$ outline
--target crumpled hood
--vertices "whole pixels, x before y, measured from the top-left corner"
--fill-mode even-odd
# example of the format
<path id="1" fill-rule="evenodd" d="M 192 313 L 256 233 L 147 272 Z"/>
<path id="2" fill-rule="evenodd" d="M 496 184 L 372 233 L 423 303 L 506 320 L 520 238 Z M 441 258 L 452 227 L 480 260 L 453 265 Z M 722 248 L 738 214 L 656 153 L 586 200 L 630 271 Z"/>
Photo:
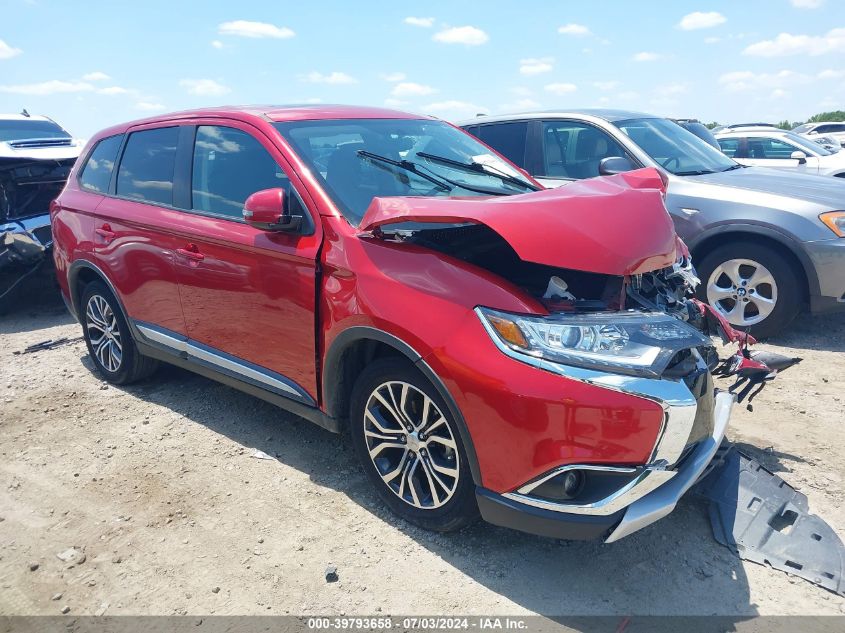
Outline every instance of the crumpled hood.
<path id="1" fill-rule="evenodd" d="M 476 223 L 486 225 L 508 242 L 522 260 L 561 268 L 613 275 L 637 274 L 671 266 L 676 260 L 676 239 L 673 223 L 663 203 L 663 183 L 656 169 L 647 168 L 614 176 L 589 179 L 558 188 L 510 196 L 478 198 L 394 197 L 374 198 L 359 224 L 362 231 L 374 231 L 386 225 L 409 222 L 420 223 Z"/>
<path id="2" fill-rule="evenodd" d="M 812 202 L 820 205 L 827 209 L 845 209 L 845 179 L 794 172 L 788 170 L 759 167 L 746 167 L 725 172 L 683 177 L 692 181 L 742 189 L 754 192 L 760 192 Z"/>

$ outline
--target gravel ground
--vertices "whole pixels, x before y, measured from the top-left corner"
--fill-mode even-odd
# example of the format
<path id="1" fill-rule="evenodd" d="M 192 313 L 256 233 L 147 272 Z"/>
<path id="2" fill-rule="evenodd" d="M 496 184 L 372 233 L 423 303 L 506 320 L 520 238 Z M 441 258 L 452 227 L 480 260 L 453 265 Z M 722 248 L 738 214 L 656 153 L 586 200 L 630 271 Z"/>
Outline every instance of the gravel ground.
<path id="1" fill-rule="evenodd" d="M 50 303 L 22 309 L 0 320 L 0 614 L 484 614 L 845 614 L 845 600 L 796 577 L 740 560 L 714 541 L 702 502 L 685 499 L 670 517 L 614 545 L 546 540 L 481 524 L 454 535 L 434 535 L 407 525 L 384 510 L 359 469 L 347 442 L 265 403 L 185 371 L 166 366 L 145 383 L 127 388 L 109 387 L 94 374 L 82 341 L 27 355 L 13 355 L 30 344 L 52 338 L 80 336 L 81 331 L 61 307 Z M 804 356 L 804 363 L 783 376 L 757 399 L 754 413 L 736 408 L 729 436 L 807 495 L 812 509 L 845 535 L 845 455 L 841 426 L 845 409 L 845 317 L 806 318 L 768 348 Z M 329 565 L 337 567 L 337 581 L 328 583 L 324 576 Z M 256 448 L 274 459 L 254 458 Z"/>

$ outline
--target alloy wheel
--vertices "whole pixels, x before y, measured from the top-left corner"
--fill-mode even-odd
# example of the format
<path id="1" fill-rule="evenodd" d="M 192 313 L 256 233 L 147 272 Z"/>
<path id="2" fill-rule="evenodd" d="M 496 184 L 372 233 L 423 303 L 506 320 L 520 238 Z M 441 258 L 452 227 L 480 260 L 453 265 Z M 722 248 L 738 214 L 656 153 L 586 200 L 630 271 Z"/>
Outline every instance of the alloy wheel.
<path id="1" fill-rule="evenodd" d="M 98 361 L 102 367 L 111 373 L 117 372 L 120 368 L 123 356 L 123 351 L 120 332 L 116 316 L 109 303 L 104 297 L 95 294 L 90 297 L 86 307 L 86 330 L 91 346 Z"/>
<path id="2" fill-rule="evenodd" d="M 381 383 L 369 396 L 364 413 L 364 431 L 367 451 L 380 477 L 396 496 L 415 508 L 432 509 L 443 506 L 453 497 L 458 486 L 460 471 L 459 454 L 452 426 L 431 398 L 411 384 L 399 380 Z"/>
<path id="3" fill-rule="evenodd" d="M 722 263 L 713 270 L 707 282 L 706 291 L 708 302 L 734 326 L 749 326 L 759 323 L 769 316 L 775 308 L 778 298 L 778 288 L 775 278 L 766 267 L 755 261 L 747 259 L 732 259 Z"/>

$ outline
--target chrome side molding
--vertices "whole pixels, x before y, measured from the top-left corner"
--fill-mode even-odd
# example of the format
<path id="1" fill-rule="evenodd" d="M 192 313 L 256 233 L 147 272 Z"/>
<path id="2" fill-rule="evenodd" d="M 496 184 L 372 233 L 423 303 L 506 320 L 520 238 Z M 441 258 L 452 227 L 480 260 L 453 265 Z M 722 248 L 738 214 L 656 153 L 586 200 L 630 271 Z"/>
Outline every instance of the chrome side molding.
<path id="1" fill-rule="evenodd" d="M 213 366 L 214 368 L 246 381 L 274 391 L 284 396 L 312 406 L 317 406 L 312 397 L 301 387 L 285 376 L 231 355 L 218 349 L 208 346 L 166 329 L 141 321 L 133 321 L 133 325 L 147 341 L 166 348 L 182 356 L 188 360 Z"/>

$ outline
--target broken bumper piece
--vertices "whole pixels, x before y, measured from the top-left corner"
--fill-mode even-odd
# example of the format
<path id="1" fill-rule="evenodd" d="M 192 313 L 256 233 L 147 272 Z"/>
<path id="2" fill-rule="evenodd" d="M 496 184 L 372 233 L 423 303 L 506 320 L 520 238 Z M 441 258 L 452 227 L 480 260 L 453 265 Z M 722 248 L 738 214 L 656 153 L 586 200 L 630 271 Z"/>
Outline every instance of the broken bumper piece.
<path id="1" fill-rule="evenodd" d="M 555 503 L 542 503 L 523 494 L 498 494 L 484 488 L 477 488 L 476 496 L 481 514 L 485 521 L 501 526 L 547 537 L 572 540 L 605 538 L 605 542 L 614 542 L 639 530 L 671 513 L 679 500 L 704 474 L 717 452 L 724 437 L 735 396 L 727 392 L 717 392 L 713 412 L 713 432 L 695 445 L 675 470 L 648 468 L 640 470 L 630 483 L 610 496 L 595 503 L 578 506 Z"/>
<path id="2" fill-rule="evenodd" d="M 726 431 L 732 407 L 736 400 L 735 396 L 727 392 L 719 392 L 715 398 L 713 434 L 701 441 L 678 469 L 675 476 L 658 488 L 628 506 L 621 521 L 607 538 L 605 542 L 614 542 L 639 530 L 657 521 L 672 512 L 680 498 L 697 482 L 713 459 L 721 444 Z"/>

